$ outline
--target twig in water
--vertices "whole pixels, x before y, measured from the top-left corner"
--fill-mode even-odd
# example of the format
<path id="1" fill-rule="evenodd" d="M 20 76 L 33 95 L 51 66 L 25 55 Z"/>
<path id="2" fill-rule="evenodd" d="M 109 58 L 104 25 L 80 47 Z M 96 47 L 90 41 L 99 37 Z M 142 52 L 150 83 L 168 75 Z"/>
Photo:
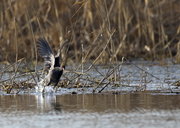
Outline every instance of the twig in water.
<path id="1" fill-rule="evenodd" d="M 109 81 L 98 93 L 101 93 L 110 83 Z M 123 56 L 121 64 L 119 65 L 118 66 L 118 70 L 120 65 L 120 68 L 121 68 L 124 61 L 124 57 Z M 113 72 L 117 70 L 114 70 L 117 68 L 116 66 L 113 70 Z M 94 91 L 94 90 L 93 89 L 93 91 Z"/>
<path id="2" fill-rule="evenodd" d="M 102 89 L 97 92 L 100 93 L 111 83 L 109 81 Z"/>
<path id="3" fill-rule="evenodd" d="M 155 78 L 160 81 L 160 83 L 164 84 L 161 79 L 157 77 L 145 70 L 141 68 L 135 64 L 131 63 L 132 65 L 141 70 L 145 73 Z M 172 93 L 173 91 L 170 87 L 169 85 L 169 89 Z M 129 61 L 127 60 L 129 59 L 125 58 L 126 61 Z"/>
<path id="4" fill-rule="evenodd" d="M 107 74 L 106 75 L 100 82 L 96 87 L 97 88 L 93 89 L 93 94 L 100 85 L 101 84 L 105 81 L 103 80 L 105 80 L 114 73 L 114 72 L 118 67 L 119 69 L 120 64 L 121 66 L 124 60 L 124 56 L 122 59 L 122 63 L 117 65 L 116 67 L 115 67 Z"/>
<path id="5" fill-rule="evenodd" d="M 15 72 L 14 70 L 15 74 L 12 76 L 11 80 L 11 83 L 14 83 L 15 78 L 17 74 L 18 69 L 22 61 L 22 59 L 19 60 L 21 61 L 17 60 L 15 66 L 15 70 L 14 68 Z M 18 62 L 20 63 L 17 63 Z"/>

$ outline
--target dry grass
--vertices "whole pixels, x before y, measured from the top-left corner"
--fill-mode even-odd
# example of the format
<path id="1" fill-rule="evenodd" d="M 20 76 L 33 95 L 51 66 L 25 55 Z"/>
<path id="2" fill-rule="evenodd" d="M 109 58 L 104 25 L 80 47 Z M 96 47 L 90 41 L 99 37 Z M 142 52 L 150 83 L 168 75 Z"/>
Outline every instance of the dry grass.
<path id="1" fill-rule="evenodd" d="M 122 56 L 127 57 L 141 57 L 153 59 L 170 57 L 174 57 L 179 51 L 179 46 L 177 47 L 178 42 L 180 38 L 180 12 L 179 8 L 180 4 L 179 0 L 0 0 L 0 41 L 1 45 L 0 54 L 0 60 L 13 62 L 18 60 L 20 58 L 26 58 L 29 60 L 37 60 L 36 43 L 37 38 L 44 37 L 48 39 L 53 47 L 57 50 L 65 42 L 67 42 L 62 51 L 62 56 L 68 56 L 68 62 L 80 62 L 84 63 L 91 60 L 96 60 L 100 63 L 112 62 L 120 60 Z M 178 53 L 176 59 L 180 60 Z M 68 50 L 68 54 L 66 54 L 67 48 Z"/>

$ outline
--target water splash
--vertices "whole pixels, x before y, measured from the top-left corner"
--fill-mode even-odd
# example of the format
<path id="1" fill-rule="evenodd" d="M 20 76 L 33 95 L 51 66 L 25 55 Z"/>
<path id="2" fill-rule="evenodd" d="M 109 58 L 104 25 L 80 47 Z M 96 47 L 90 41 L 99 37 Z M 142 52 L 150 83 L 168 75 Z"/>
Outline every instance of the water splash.
<path id="1" fill-rule="evenodd" d="M 35 87 L 36 92 L 41 93 L 54 93 L 55 91 L 55 89 L 51 86 L 47 86 L 47 82 L 46 79 L 42 79 L 40 82 L 39 81 Z"/>

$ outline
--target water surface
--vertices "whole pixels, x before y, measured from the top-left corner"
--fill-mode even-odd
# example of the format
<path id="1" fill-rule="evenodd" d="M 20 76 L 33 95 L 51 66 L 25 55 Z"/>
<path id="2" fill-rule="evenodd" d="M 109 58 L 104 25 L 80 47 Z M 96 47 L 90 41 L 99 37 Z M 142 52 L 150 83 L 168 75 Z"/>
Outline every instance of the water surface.
<path id="1" fill-rule="evenodd" d="M 114 74 L 104 81 L 104 85 L 100 86 L 97 89 L 95 94 L 92 93 L 95 86 L 94 81 L 100 81 L 105 77 L 107 73 L 113 69 L 116 65 L 104 66 L 99 66 L 93 67 L 79 79 L 75 79 L 78 74 L 68 73 L 64 73 L 62 79 L 69 78 L 73 84 L 64 88 L 59 88 L 56 92 L 49 94 L 36 93 L 35 89 L 25 89 L 23 88 L 12 90 L 11 94 L 7 94 L 4 90 L 0 88 L 0 128 L 25 128 L 53 128 L 57 127 L 70 128 L 114 128 L 122 127 L 133 128 L 175 128 L 180 126 L 180 87 L 172 85 L 174 82 L 180 80 L 180 65 L 175 65 L 169 64 L 162 66 L 156 63 L 144 62 L 140 63 L 135 62 L 135 64 L 123 64 Z M 10 79 L 15 75 L 20 77 L 13 79 L 17 82 L 32 78 L 32 75 L 21 76 L 22 72 L 12 73 L 14 72 L 5 72 L 0 77 L 2 82 Z M 80 82 L 90 86 L 85 86 L 78 88 L 73 87 L 77 80 Z M 111 83 L 106 87 L 105 87 L 101 94 L 96 93 L 103 88 L 109 81 Z M 67 67 L 68 70 L 73 70 L 72 67 Z M 110 80 L 115 78 L 116 75 L 116 81 Z M 72 93 L 76 93 L 78 95 L 72 95 Z M 76 71 L 81 72 L 81 69 Z"/>
<path id="2" fill-rule="evenodd" d="M 139 128 L 141 127 L 154 128 L 152 127 L 161 128 L 172 128 L 180 126 L 180 102 L 177 102 L 180 100 L 180 96 L 173 93 L 156 93 L 148 92 L 144 93 L 125 93 L 117 95 L 109 94 L 102 94 L 70 95 L 1 95 L 0 98 L 0 126 L 3 128 L 12 128 L 26 127 L 43 128 L 60 127 L 69 128 L 73 127 L 76 128 L 80 128 L 85 127 L 90 128 L 94 127 L 99 128 L 106 127 L 104 128 L 119 127 Z"/>

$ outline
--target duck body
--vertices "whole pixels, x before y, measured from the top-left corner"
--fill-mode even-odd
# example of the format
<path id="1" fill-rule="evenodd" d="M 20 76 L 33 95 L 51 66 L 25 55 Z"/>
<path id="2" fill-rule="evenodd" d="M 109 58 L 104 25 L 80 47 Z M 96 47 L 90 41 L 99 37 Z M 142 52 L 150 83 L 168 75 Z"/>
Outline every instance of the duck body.
<path id="1" fill-rule="evenodd" d="M 55 85 L 56 87 L 58 83 L 62 74 L 63 74 L 63 69 L 62 69 L 59 67 L 55 67 L 50 73 L 50 78 L 49 82 L 47 86 L 52 85 L 55 87 Z"/>
<path id="2" fill-rule="evenodd" d="M 54 55 L 50 46 L 46 40 L 41 38 L 38 41 L 38 50 L 39 54 L 43 59 L 44 57 L 44 69 L 47 73 L 47 74 L 43 80 L 40 82 L 43 83 L 43 86 L 55 86 L 53 87 L 57 86 L 58 83 L 63 73 L 64 67 L 61 67 L 60 60 L 60 58 L 59 53 L 60 55 L 59 51 L 56 56 Z"/>

